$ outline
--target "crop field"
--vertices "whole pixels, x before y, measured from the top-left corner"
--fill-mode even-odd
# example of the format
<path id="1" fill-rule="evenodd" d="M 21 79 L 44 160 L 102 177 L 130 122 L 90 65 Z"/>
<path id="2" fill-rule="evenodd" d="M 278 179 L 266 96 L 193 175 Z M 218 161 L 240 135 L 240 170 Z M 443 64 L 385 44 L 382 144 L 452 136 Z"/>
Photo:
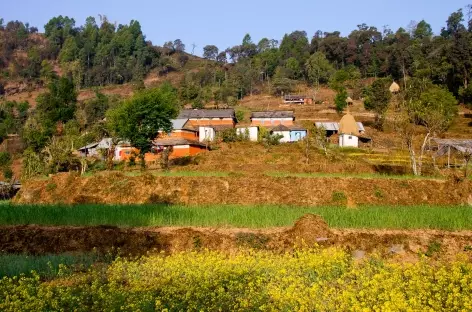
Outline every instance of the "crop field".
<path id="1" fill-rule="evenodd" d="M 243 251 L 230 255 L 209 251 L 181 253 L 169 256 L 153 255 L 135 259 L 117 259 L 109 265 L 92 267 L 84 273 L 68 275 L 52 280 L 45 280 L 38 276 L 14 278 L 3 277 L 0 281 L 0 311 L 49 311 L 53 310 L 72 311 L 228 311 L 462 311 L 472 310 L 472 264 L 464 259 L 449 263 L 434 263 L 427 259 L 414 263 L 398 264 L 386 262 L 375 257 L 363 262 L 353 261 L 350 255 L 337 248 L 298 250 L 293 253 L 277 254 L 261 251 Z"/>
<path id="2" fill-rule="evenodd" d="M 29 224 L 55 226 L 78 226 L 111 225 L 125 227 L 164 226 L 225 227 L 264 228 L 290 226 L 300 217 L 309 213 L 319 215 L 333 228 L 399 229 L 429 229 L 452 230 L 467 230 L 472 229 L 472 211 L 469 207 L 459 206 L 363 206 L 355 209 L 335 206 L 315 207 L 280 206 L 270 205 L 253 206 L 231 205 L 217 205 L 195 206 L 153 204 L 145 205 L 103 205 L 91 204 L 69 205 L 28 205 L 2 204 L 0 208 L 0 225 L 25 225 Z"/>

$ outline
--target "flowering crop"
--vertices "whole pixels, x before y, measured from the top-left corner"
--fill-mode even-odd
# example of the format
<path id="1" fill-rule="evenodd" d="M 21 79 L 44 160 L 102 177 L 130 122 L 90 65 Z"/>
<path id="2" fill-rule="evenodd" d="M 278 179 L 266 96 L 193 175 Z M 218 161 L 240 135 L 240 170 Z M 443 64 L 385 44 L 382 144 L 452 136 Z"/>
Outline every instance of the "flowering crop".
<path id="1" fill-rule="evenodd" d="M 230 255 L 211 251 L 178 253 L 170 256 L 153 255 L 134 260 L 118 259 L 108 266 L 95 266 L 85 273 L 44 281 L 37 276 L 32 277 L 4 278 L 0 281 L 0 311 L 218 311 L 446 311 L 472 311 L 472 264 L 465 260 L 441 264 L 424 259 L 416 263 L 397 264 L 374 258 L 359 262 L 353 261 L 349 254 L 337 248 L 323 249 L 299 250 L 291 253 L 279 254 L 263 251 L 241 251 Z"/>

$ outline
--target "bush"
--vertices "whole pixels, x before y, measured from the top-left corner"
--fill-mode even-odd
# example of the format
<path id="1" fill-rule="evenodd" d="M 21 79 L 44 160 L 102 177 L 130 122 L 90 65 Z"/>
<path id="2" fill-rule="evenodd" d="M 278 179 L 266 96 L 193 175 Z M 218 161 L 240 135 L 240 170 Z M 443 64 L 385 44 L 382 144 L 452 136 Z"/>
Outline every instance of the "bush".
<path id="1" fill-rule="evenodd" d="M 11 180 L 13 177 L 13 173 L 12 169 L 8 167 L 3 170 L 3 175 L 6 180 Z"/>
<path id="2" fill-rule="evenodd" d="M 7 152 L 0 152 L 0 167 L 8 166 L 9 165 L 11 161 L 11 157 L 9 153 Z"/>

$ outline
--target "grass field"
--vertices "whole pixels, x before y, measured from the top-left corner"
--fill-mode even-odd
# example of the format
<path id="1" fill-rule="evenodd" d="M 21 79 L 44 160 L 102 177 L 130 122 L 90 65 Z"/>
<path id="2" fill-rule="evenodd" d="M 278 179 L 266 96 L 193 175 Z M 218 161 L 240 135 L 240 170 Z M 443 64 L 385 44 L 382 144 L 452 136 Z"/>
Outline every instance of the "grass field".
<path id="1" fill-rule="evenodd" d="M 68 206 L 64 205 L 25 205 L 3 204 L 0 208 L 0 225 L 21 225 L 26 224 L 49 225 L 89 226 L 96 225 L 113 225 L 125 227 L 150 226 L 198 226 L 263 228 L 285 226 L 291 226 L 297 219 L 305 214 L 310 213 L 321 215 L 331 227 L 337 228 L 398 229 L 427 229 L 460 230 L 472 229 L 472 211 L 469 207 L 453 206 L 401 206 L 397 207 L 381 206 L 370 206 L 351 209 L 340 207 L 297 207 L 264 205 L 266 206 L 213 205 L 209 206 L 151 205 L 83 205 Z"/>

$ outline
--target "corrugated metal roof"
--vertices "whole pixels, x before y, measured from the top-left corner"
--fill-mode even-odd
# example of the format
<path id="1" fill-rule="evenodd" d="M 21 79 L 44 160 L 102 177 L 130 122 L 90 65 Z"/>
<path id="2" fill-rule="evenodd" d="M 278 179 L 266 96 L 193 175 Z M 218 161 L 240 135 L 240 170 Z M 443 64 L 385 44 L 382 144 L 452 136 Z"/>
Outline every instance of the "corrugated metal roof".
<path id="1" fill-rule="evenodd" d="M 294 112 L 292 111 L 267 111 L 263 112 L 253 112 L 251 115 L 251 119 L 256 118 L 294 118 Z"/>
<path id="2" fill-rule="evenodd" d="M 191 119 L 212 118 L 235 118 L 235 113 L 234 109 L 188 109 L 186 110 L 182 110 L 177 118 L 178 119 Z"/>
<path id="3" fill-rule="evenodd" d="M 339 123 L 335 122 L 315 122 L 315 126 L 318 128 L 323 128 L 328 131 L 339 131 Z"/>
<path id="4" fill-rule="evenodd" d="M 357 122 L 358 127 L 359 131 L 364 132 L 365 132 L 365 129 L 362 123 L 361 122 Z"/>
<path id="5" fill-rule="evenodd" d="M 315 126 L 318 128 L 319 128 L 323 127 L 325 130 L 330 131 L 339 131 L 339 123 L 335 122 L 315 122 Z M 361 122 L 357 122 L 357 125 L 360 132 L 365 132 L 365 129 L 362 123 Z"/>
<path id="6" fill-rule="evenodd" d="M 173 129 L 175 130 L 179 130 L 183 129 L 188 120 L 188 118 L 181 118 L 179 119 L 173 119 L 171 120 Z"/>

